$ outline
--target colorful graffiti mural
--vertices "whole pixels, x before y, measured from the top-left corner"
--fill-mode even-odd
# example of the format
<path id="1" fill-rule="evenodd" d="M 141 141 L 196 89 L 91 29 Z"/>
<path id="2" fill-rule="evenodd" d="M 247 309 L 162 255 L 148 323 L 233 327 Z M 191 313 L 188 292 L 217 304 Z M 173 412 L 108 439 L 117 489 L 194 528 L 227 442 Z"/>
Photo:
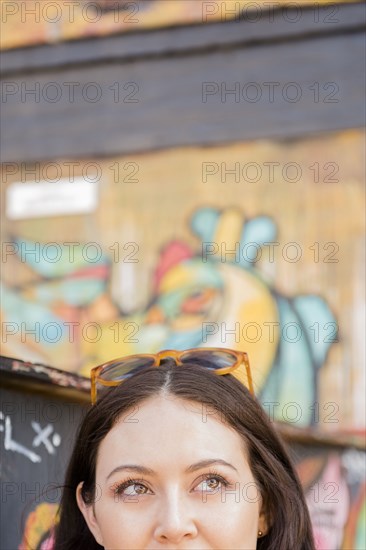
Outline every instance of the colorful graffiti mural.
<path id="1" fill-rule="evenodd" d="M 17 550 L 53 550 L 53 530 L 58 506 L 55 504 L 51 504 L 43 501 L 42 503 L 37 505 L 34 510 L 30 513 L 26 519 L 23 538 Z"/>
<path id="2" fill-rule="evenodd" d="M 124 354 L 200 346 L 231 347 L 249 352 L 256 390 L 268 412 L 277 420 L 331 431 L 364 429 L 364 371 L 362 364 L 364 324 L 362 311 L 364 258 L 363 169 L 358 161 L 363 150 L 364 132 L 353 130 L 286 143 L 263 141 L 160 151 L 119 158 L 38 163 L 27 171 L 27 163 L 20 163 L 18 173 L 3 174 L 3 280 L 1 313 L 3 354 L 87 375 L 94 365 Z M 48 179 L 62 178 L 57 187 L 70 180 L 70 164 L 75 165 L 73 178 L 82 178 L 88 165 L 99 171 L 89 184 L 98 190 L 99 200 L 92 212 L 49 214 L 44 204 L 38 217 L 11 218 L 6 209 L 13 183 L 20 194 L 34 179 L 34 169 L 40 186 L 48 186 Z M 135 171 L 131 182 L 131 164 Z"/>
<path id="3" fill-rule="evenodd" d="M 331 548 L 343 550 L 364 549 L 366 539 L 366 518 L 365 514 L 366 498 L 366 465 L 364 452 L 351 448 L 339 453 L 336 449 L 312 451 L 297 464 L 297 469 L 306 494 L 306 499 L 312 520 L 317 550 L 327 550 Z"/>
<path id="4" fill-rule="evenodd" d="M 32 345 L 41 355 L 44 350 L 49 362 L 54 363 L 57 356 L 63 355 L 70 327 L 74 322 L 80 330 L 75 345 L 81 350 L 82 362 L 81 373 L 88 374 L 91 367 L 115 356 L 164 349 L 182 349 L 201 346 L 217 346 L 248 350 L 253 366 L 255 385 L 263 403 L 276 403 L 275 418 L 283 421 L 283 411 L 289 403 L 296 403 L 298 425 L 315 424 L 312 406 L 317 400 L 317 373 L 324 363 L 329 346 L 338 339 L 335 329 L 329 339 L 314 342 L 311 327 L 315 319 L 323 326 L 337 327 L 335 319 L 329 307 L 321 297 L 312 295 L 285 296 L 264 281 L 249 256 L 241 261 L 219 261 L 212 253 L 218 242 L 224 242 L 228 250 L 234 250 L 237 242 L 240 249 L 268 246 L 276 239 L 276 223 L 268 217 L 259 217 L 244 221 L 243 212 L 234 208 L 221 211 L 211 208 L 200 208 L 192 216 L 190 227 L 202 241 L 198 250 L 192 250 L 182 241 L 169 242 L 161 252 L 154 276 L 154 293 L 147 308 L 125 318 L 108 293 L 108 259 L 105 254 L 92 267 L 88 267 L 81 253 L 83 244 L 75 248 L 75 263 L 59 261 L 51 264 L 41 256 L 37 263 L 32 256 L 26 263 L 41 278 L 37 282 L 15 290 L 5 287 L 3 291 L 3 320 L 19 325 L 40 326 Z M 129 326 L 138 333 L 138 337 L 118 338 L 110 326 Z M 17 238 L 13 241 L 17 251 L 34 250 L 37 244 Z M 89 331 L 98 326 L 98 338 L 86 336 L 84 327 L 89 325 Z"/>

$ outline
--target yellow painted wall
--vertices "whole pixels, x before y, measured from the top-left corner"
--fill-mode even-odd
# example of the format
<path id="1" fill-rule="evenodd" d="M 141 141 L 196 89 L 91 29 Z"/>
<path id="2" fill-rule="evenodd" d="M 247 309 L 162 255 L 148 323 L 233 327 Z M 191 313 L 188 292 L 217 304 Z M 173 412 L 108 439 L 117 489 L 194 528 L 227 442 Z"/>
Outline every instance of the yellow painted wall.
<path id="1" fill-rule="evenodd" d="M 1 48 L 6 49 L 44 43 L 49 43 L 92 36 L 99 36 L 122 32 L 138 31 L 169 26 L 215 22 L 243 18 L 254 21 L 268 10 L 272 15 L 274 10 L 283 5 L 301 10 L 303 6 L 313 6 L 315 23 L 319 21 L 318 7 L 323 4 L 335 4 L 334 0 L 288 2 L 283 0 L 259 0 L 255 2 L 248 0 L 219 0 L 215 1 L 199 0 L 133 0 L 129 1 L 103 0 L 96 2 L 89 0 L 58 0 L 54 1 L 44 0 L 0 0 L 1 18 Z M 119 4 L 124 6 L 123 10 L 102 11 L 99 6 L 115 6 Z M 329 6 L 328 18 L 335 18 L 337 11 L 337 7 Z"/>

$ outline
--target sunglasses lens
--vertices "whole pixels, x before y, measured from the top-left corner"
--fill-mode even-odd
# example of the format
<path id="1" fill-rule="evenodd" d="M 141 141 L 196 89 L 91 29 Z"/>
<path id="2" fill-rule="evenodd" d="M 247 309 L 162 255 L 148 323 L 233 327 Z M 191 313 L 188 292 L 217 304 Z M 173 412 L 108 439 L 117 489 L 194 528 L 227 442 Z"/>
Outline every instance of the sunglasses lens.
<path id="1" fill-rule="evenodd" d="M 231 366 L 235 364 L 238 358 L 235 355 L 225 351 L 217 351 L 207 350 L 201 349 L 203 350 L 189 351 L 181 357 L 181 363 L 196 363 L 206 368 L 213 370 L 219 369 Z"/>
<path id="2" fill-rule="evenodd" d="M 150 357 L 131 357 L 124 360 L 119 360 L 112 363 L 106 367 L 101 374 L 101 378 L 107 381 L 116 381 L 124 379 L 135 374 L 140 371 L 153 366 L 154 364 L 154 358 Z"/>

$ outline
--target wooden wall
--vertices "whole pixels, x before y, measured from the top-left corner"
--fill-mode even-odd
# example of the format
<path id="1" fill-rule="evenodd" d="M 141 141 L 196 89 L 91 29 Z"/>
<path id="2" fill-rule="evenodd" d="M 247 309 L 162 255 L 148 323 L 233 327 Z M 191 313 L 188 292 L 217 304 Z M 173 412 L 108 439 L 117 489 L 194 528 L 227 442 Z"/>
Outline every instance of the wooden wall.
<path id="1" fill-rule="evenodd" d="M 328 18 L 329 7 L 322 7 L 315 19 L 312 8 L 304 10 L 299 20 L 294 22 L 286 20 L 281 9 L 275 10 L 273 22 L 267 12 L 257 22 L 239 21 L 106 37 L 4 52 L 2 63 L 2 160 L 19 162 L 72 157 L 121 154 L 183 145 L 204 144 L 261 138 L 286 138 L 362 126 L 363 92 L 364 10 L 361 4 L 340 5 L 336 17 Z M 238 82 L 240 90 L 239 98 L 229 94 L 222 97 L 221 90 L 232 90 Z M 273 83 L 274 99 L 270 97 L 269 83 Z M 220 92 L 208 94 L 210 89 L 216 90 L 218 85 Z"/>

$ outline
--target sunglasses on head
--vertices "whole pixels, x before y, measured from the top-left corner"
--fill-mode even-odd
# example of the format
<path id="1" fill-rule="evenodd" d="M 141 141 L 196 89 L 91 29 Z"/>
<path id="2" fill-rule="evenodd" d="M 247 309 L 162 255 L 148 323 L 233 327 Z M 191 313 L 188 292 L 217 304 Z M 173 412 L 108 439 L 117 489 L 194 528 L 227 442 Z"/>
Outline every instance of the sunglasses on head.
<path id="1" fill-rule="evenodd" d="M 252 395 L 254 395 L 254 390 L 249 361 L 247 353 L 224 348 L 195 348 L 182 351 L 170 350 L 164 350 L 154 354 L 141 354 L 122 357 L 102 364 L 96 367 L 91 370 L 91 403 L 95 404 L 97 397 L 97 384 L 108 387 L 117 386 L 128 378 L 145 369 L 152 367 L 158 367 L 165 358 L 170 358 L 174 359 L 177 365 L 182 366 L 186 364 L 193 363 L 208 369 L 218 375 L 232 374 L 237 371 L 234 376 L 238 378 L 249 390 Z M 237 370 L 241 365 L 245 365 L 245 379 Z"/>

